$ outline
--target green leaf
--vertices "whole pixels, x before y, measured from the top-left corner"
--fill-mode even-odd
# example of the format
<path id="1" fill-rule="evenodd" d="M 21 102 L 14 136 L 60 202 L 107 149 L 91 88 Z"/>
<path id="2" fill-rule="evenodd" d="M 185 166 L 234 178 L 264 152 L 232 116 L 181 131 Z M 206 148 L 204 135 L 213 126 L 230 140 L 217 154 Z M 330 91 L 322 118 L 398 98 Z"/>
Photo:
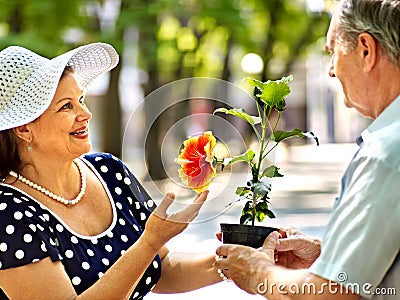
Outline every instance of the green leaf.
<path id="1" fill-rule="evenodd" d="M 271 166 L 270 166 L 265 169 L 264 170 L 261 176 L 262 177 L 272 178 L 275 177 L 283 177 L 283 175 L 279 173 L 279 168 L 273 165 Z"/>
<path id="2" fill-rule="evenodd" d="M 271 139 L 276 142 L 278 143 L 284 140 L 295 136 L 303 138 L 314 138 L 316 142 L 318 146 L 319 144 L 319 142 L 317 136 L 316 136 L 311 132 L 303 132 L 303 131 L 299 129 L 295 129 L 292 131 L 276 131 L 271 135 Z"/>
<path id="3" fill-rule="evenodd" d="M 293 75 L 286 76 L 288 77 L 283 77 L 279 80 L 272 81 L 262 82 L 258 80 L 250 78 L 246 78 L 248 83 L 255 88 L 254 93 L 256 93 L 254 96 L 256 99 L 266 104 L 271 107 L 275 107 L 279 111 L 285 110 L 286 106 L 285 97 L 290 94 L 290 89 L 288 83 L 293 80 Z"/>
<path id="4" fill-rule="evenodd" d="M 290 89 L 286 82 L 278 81 L 270 81 L 265 84 L 265 85 L 261 95 L 260 96 L 261 101 L 265 102 L 265 103 L 271 107 L 275 107 L 278 103 L 282 103 L 282 101 L 286 96 L 290 94 Z"/>
<path id="5" fill-rule="evenodd" d="M 256 217 L 259 222 L 262 222 L 267 216 L 270 218 L 275 218 L 275 214 L 270 210 L 267 202 L 260 202 L 256 205 L 255 209 L 256 211 Z"/>
<path id="6" fill-rule="evenodd" d="M 240 224 L 246 224 L 250 222 L 251 220 L 252 222 L 253 216 L 250 214 L 246 213 L 246 214 L 241 215 L 240 220 Z"/>
<path id="7" fill-rule="evenodd" d="M 271 190 L 271 186 L 269 183 L 265 182 L 257 182 L 259 183 L 255 183 L 254 186 L 253 193 L 254 193 L 256 197 L 260 197 L 261 198 L 268 194 Z"/>
<path id="8" fill-rule="evenodd" d="M 219 108 L 215 110 L 214 110 L 213 114 L 220 112 L 230 115 L 233 115 L 240 118 L 244 120 L 250 124 L 253 125 L 261 123 L 261 118 L 257 116 L 252 116 L 246 113 L 244 109 L 240 108 L 227 109 L 225 108 Z"/>
<path id="9" fill-rule="evenodd" d="M 243 196 L 250 192 L 250 188 L 248 187 L 237 187 L 236 192 L 235 190 L 235 194 L 240 195 L 238 196 Z"/>
<path id="10" fill-rule="evenodd" d="M 238 162 L 245 162 L 250 163 L 253 159 L 255 155 L 255 153 L 253 150 L 249 149 L 246 152 L 240 155 L 233 157 L 224 158 L 222 164 L 222 169 L 224 169 L 227 165 L 231 165 Z"/>

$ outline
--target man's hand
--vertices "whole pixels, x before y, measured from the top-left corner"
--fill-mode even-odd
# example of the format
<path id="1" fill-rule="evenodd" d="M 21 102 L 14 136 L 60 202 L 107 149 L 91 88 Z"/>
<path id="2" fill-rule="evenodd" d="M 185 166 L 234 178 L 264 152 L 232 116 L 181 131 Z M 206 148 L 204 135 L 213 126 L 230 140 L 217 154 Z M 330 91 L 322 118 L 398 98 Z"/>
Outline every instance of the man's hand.
<path id="1" fill-rule="evenodd" d="M 225 276 L 233 280 L 238 287 L 252 294 L 257 294 L 258 292 L 257 288 L 260 282 L 263 282 L 266 272 L 268 268 L 275 265 L 274 258 L 274 253 L 277 242 L 279 236 L 278 232 L 272 232 L 266 239 L 262 248 L 258 249 L 240 245 L 224 244 L 217 248 L 216 253 L 217 255 L 214 267 L 218 270 L 221 270 Z"/>
<path id="2" fill-rule="evenodd" d="M 277 243 L 275 256 L 276 264 L 292 269 L 296 269 L 309 268 L 315 260 L 319 257 L 321 250 L 321 241 L 318 239 L 309 236 L 301 232 L 294 228 L 291 228 L 286 230 L 282 229 L 280 231 L 282 237 Z"/>

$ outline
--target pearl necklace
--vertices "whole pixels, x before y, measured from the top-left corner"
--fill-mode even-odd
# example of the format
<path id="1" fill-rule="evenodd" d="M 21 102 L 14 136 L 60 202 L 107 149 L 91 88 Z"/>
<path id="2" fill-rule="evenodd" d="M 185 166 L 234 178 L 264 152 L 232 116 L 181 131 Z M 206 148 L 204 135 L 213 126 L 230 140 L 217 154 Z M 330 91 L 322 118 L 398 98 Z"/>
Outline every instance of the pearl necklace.
<path id="1" fill-rule="evenodd" d="M 82 198 L 85 193 L 86 187 L 86 176 L 82 169 L 82 167 L 78 163 L 74 161 L 74 162 L 77 167 L 80 174 L 81 182 L 81 188 L 79 193 L 76 198 L 75 198 L 71 200 L 66 199 L 63 197 L 55 194 L 51 192 L 45 188 L 31 181 L 20 174 L 18 174 L 14 171 L 10 171 L 9 174 L 10 175 L 16 178 L 27 185 L 35 189 L 49 197 L 65 205 L 74 205 L 78 203 Z"/>

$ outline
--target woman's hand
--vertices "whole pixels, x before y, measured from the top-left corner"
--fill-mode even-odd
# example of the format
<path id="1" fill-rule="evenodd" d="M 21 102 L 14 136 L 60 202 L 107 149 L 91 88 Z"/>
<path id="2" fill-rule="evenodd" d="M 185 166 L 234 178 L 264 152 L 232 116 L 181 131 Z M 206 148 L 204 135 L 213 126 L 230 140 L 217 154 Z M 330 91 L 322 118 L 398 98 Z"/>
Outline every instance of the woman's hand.
<path id="1" fill-rule="evenodd" d="M 275 258 L 277 264 L 289 268 L 294 269 L 298 269 L 309 268 L 314 261 L 319 257 L 321 250 L 321 244 L 320 240 L 309 236 L 299 231 L 295 228 L 288 229 L 281 229 L 280 231 L 282 238 L 278 240 L 278 243 L 276 247 L 276 253 Z"/>
<path id="2" fill-rule="evenodd" d="M 175 213 L 169 214 L 166 212 L 175 199 L 175 195 L 172 193 L 167 193 L 162 201 L 150 216 L 146 223 L 144 232 L 142 237 L 151 247 L 157 251 L 169 240 L 183 231 L 188 225 L 198 214 L 200 209 L 207 198 L 208 194 L 208 190 L 198 194 L 191 205 Z"/>

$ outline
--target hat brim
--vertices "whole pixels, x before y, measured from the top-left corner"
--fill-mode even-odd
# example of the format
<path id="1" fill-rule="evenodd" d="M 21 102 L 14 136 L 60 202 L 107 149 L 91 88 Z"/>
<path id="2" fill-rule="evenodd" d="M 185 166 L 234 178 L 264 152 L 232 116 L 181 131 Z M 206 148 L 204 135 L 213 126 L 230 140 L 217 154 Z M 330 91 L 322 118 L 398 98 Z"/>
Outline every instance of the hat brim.
<path id="1" fill-rule="evenodd" d="M 33 121 L 43 114 L 49 106 L 53 98 L 62 74 L 66 66 L 71 67 L 74 71 L 74 76 L 79 87 L 85 92 L 89 86 L 98 76 L 111 70 L 118 64 L 119 57 L 114 48 L 110 45 L 103 43 L 92 43 L 72 50 L 54 58 L 49 60 L 45 59 L 40 67 L 34 70 L 30 75 L 19 87 L 12 97 L 0 111 L 0 130 L 4 130 L 24 125 Z M 38 55 L 38 59 L 44 59 Z"/>

